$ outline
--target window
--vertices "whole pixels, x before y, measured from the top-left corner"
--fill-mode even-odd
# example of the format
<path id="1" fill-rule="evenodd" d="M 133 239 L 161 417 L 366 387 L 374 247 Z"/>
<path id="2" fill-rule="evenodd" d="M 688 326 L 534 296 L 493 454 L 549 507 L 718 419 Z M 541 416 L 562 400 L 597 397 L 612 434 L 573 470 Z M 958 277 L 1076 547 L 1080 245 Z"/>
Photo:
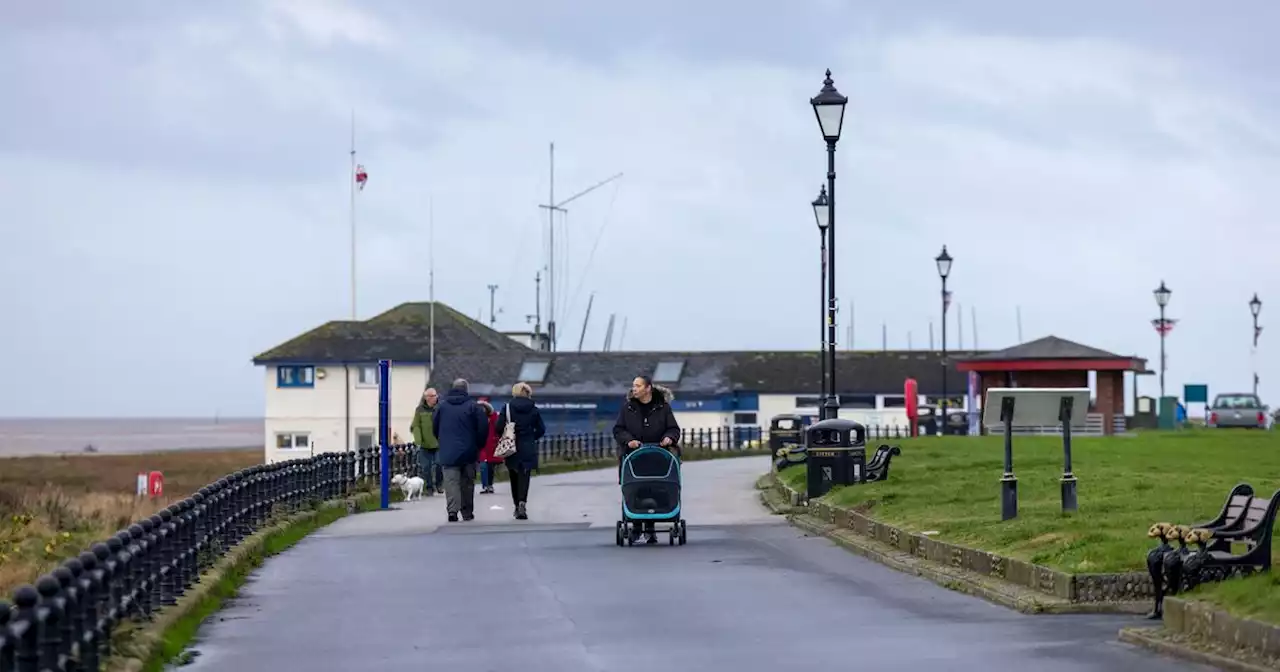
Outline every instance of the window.
<path id="1" fill-rule="evenodd" d="M 375 429 L 369 428 L 357 428 L 355 431 L 356 445 L 356 450 L 365 450 L 373 448 L 375 444 Z"/>
<path id="2" fill-rule="evenodd" d="M 965 408 L 965 396 L 954 396 L 948 395 L 947 400 L 947 407 L 953 410 Z M 937 396 L 928 396 L 925 403 L 929 405 L 938 406 L 942 398 Z"/>
<path id="3" fill-rule="evenodd" d="M 757 414 L 753 412 L 736 412 L 734 414 L 733 421 L 735 425 L 753 425 L 757 424 Z"/>
<path id="4" fill-rule="evenodd" d="M 906 404 L 905 396 L 899 395 L 885 395 L 883 398 L 883 408 L 904 408 Z"/>
<path id="5" fill-rule="evenodd" d="M 379 368 L 375 365 L 362 365 L 358 367 L 356 387 L 377 387 L 379 383 Z"/>
<path id="6" fill-rule="evenodd" d="M 839 398 L 839 404 L 841 409 L 876 409 L 876 399 L 875 395 L 841 395 Z"/>
<path id="7" fill-rule="evenodd" d="M 277 369 L 277 387 L 290 387 L 309 388 L 314 387 L 314 366 L 279 366 Z"/>
<path id="8" fill-rule="evenodd" d="M 651 377 L 653 382 L 658 383 L 674 383 L 678 382 L 681 376 L 683 367 L 685 363 L 682 359 L 677 361 L 662 361 L 658 363 Z"/>
<path id="9" fill-rule="evenodd" d="M 843 395 L 838 397 L 838 401 L 841 408 L 862 409 L 876 409 L 876 397 L 873 395 Z M 821 407 L 823 403 L 823 399 L 818 396 L 798 396 L 794 399 L 796 408 L 817 408 Z"/>
<path id="10" fill-rule="evenodd" d="M 518 380 L 524 382 L 535 384 L 544 382 L 550 363 L 549 361 L 525 361 L 522 365 L 518 375 Z"/>
<path id="11" fill-rule="evenodd" d="M 282 450 L 301 449 L 308 449 L 310 445 L 309 433 L 303 432 L 279 432 L 276 434 L 277 448 Z"/>
<path id="12" fill-rule="evenodd" d="M 1238 409 L 1253 410 L 1261 408 L 1261 404 L 1256 396 L 1249 394 L 1219 394 L 1215 399 L 1211 408 L 1220 409 Z"/>

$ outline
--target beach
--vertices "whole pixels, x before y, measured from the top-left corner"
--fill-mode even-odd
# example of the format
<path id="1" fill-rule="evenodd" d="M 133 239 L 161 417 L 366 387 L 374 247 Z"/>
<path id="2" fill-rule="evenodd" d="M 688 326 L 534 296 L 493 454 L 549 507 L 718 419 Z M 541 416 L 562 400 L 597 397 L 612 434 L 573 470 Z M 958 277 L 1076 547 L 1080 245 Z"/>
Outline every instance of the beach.
<path id="1" fill-rule="evenodd" d="M 0 457 L 86 453 L 86 445 L 103 454 L 121 454 L 179 450 L 263 447 L 264 425 L 260 418 L 0 418 Z"/>

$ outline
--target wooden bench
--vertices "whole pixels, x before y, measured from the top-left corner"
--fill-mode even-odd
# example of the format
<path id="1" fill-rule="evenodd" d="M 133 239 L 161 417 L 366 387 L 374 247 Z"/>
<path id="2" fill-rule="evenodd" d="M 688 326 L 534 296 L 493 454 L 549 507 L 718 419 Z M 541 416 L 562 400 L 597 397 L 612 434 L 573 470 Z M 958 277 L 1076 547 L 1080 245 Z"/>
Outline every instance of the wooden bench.
<path id="1" fill-rule="evenodd" d="M 1251 485 L 1240 483 L 1231 490 L 1219 515 L 1211 521 L 1195 525 L 1153 524 L 1147 535 L 1159 540 L 1159 545 L 1148 553 L 1147 566 L 1152 580 L 1155 604 L 1150 618 L 1161 618 L 1164 594 L 1176 594 L 1208 581 L 1220 581 L 1237 576 L 1246 576 L 1270 569 L 1273 528 L 1280 505 L 1280 490 L 1267 499 L 1256 497 Z M 1232 553 L 1232 544 L 1243 544 L 1246 548 L 1241 554 Z"/>

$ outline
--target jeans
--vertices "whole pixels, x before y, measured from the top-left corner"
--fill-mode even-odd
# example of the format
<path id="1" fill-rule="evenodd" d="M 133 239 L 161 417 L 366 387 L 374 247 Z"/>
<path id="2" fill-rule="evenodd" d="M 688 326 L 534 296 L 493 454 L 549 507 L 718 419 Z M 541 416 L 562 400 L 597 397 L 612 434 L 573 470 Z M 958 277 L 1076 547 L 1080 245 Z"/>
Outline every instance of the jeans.
<path id="1" fill-rule="evenodd" d="M 461 466 L 449 466 L 443 468 L 444 476 L 444 490 L 446 497 L 446 508 L 449 515 L 461 513 L 465 517 L 470 517 L 474 515 L 474 507 L 476 464 L 472 463 Z"/>
<path id="2" fill-rule="evenodd" d="M 496 473 L 497 463 L 481 462 L 479 466 L 480 479 L 482 488 L 488 489 L 492 487 Z"/>
<path id="3" fill-rule="evenodd" d="M 523 503 L 527 503 L 531 475 L 530 471 L 508 462 L 507 467 L 513 504 L 517 506 Z"/>
<path id="4" fill-rule="evenodd" d="M 442 468 L 436 460 L 437 455 L 437 451 L 419 450 L 419 463 L 421 471 L 421 476 L 424 480 L 424 491 L 428 492 L 437 491 L 444 492 L 444 487 L 443 482 L 444 480 Z"/>

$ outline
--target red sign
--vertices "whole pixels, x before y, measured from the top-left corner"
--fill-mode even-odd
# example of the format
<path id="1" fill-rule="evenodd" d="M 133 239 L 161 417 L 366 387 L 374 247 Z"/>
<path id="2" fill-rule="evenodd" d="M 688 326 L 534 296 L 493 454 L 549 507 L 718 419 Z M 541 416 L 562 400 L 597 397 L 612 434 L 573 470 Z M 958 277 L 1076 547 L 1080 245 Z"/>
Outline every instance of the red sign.
<path id="1" fill-rule="evenodd" d="M 904 384 L 904 392 L 906 412 L 909 425 L 910 436 L 914 437 L 917 436 L 918 394 L 917 383 L 915 379 L 907 378 Z"/>
<path id="2" fill-rule="evenodd" d="M 150 498 L 155 499 L 163 496 L 163 476 L 161 471 L 151 471 L 148 476 L 148 494 Z"/>

